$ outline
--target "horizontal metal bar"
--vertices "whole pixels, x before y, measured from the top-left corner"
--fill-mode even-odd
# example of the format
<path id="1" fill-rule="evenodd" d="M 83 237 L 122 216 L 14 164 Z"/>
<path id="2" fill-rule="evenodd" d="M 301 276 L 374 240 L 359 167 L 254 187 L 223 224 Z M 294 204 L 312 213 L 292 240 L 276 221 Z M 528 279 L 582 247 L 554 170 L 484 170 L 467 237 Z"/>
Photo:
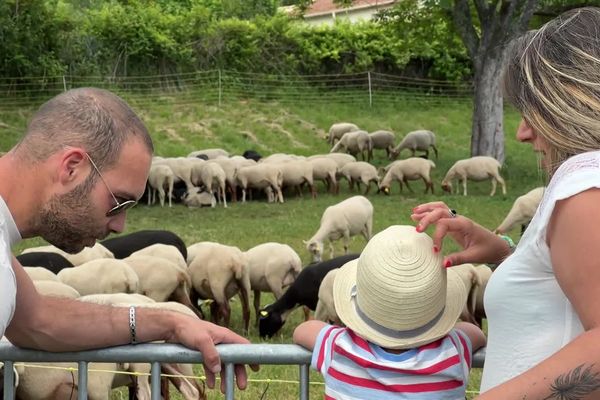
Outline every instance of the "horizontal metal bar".
<path id="1" fill-rule="evenodd" d="M 0 345 L 0 361 L 39 362 L 137 362 L 198 363 L 202 362 L 202 353 L 175 344 L 147 344 L 129 345 L 77 352 L 66 352 L 58 353 L 19 348 L 3 341 Z M 223 363 L 246 364 L 250 363 L 255 364 L 287 365 L 294 364 L 310 364 L 311 358 L 311 352 L 297 345 L 291 344 L 221 344 L 216 346 Z M 478 351 L 473 358 L 473 367 L 482 367 L 485 359 L 485 348 Z"/>

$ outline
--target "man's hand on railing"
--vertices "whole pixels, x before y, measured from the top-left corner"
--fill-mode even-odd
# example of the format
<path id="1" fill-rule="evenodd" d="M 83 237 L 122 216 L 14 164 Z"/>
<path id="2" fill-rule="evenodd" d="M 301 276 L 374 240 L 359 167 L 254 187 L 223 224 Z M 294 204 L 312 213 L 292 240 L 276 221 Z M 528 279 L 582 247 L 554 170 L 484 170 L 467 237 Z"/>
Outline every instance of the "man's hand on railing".
<path id="1" fill-rule="evenodd" d="M 215 346 L 217 344 L 250 344 L 249 340 L 235 333 L 228 329 L 211 323 L 206 321 L 186 317 L 186 319 L 177 323 L 174 333 L 174 337 L 168 340 L 169 342 L 180 343 L 192 349 L 202 352 L 207 386 L 212 389 L 215 385 L 215 375 L 220 373 L 221 381 L 221 392 L 225 393 L 225 372 L 222 366 L 219 354 Z M 235 372 L 237 385 L 239 389 L 245 389 L 247 382 L 247 376 L 245 365 L 239 364 L 235 364 Z M 251 370 L 258 371 L 260 367 L 256 364 L 250 364 Z"/>

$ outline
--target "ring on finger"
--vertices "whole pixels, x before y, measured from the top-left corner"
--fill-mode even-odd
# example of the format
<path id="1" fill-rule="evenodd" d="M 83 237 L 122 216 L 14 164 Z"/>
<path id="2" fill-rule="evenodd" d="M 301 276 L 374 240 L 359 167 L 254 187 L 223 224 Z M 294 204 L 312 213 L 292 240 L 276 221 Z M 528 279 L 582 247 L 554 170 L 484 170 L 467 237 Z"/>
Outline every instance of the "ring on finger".
<path id="1" fill-rule="evenodd" d="M 454 209 L 450 209 L 449 207 L 448 211 L 450 215 L 451 218 L 455 218 L 457 215 L 457 211 Z"/>

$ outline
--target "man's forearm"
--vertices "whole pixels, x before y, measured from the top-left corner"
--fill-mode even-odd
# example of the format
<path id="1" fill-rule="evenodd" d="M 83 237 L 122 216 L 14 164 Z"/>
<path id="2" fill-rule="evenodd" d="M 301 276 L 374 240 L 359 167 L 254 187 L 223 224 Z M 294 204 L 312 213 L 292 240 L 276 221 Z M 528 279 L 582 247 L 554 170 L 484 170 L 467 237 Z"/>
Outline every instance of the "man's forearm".
<path id="1" fill-rule="evenodd" d="M 41 297 L 40 307 L 30 311 L 31 315 L 22 321 L 13 321 L 6 332 L 6 336 L 17 346 L 52 351 L 72 351 L 126 344 L 131 343 L 131 337 L 128 307 L 117 307 L 50 297 Z M 173 335 L 174 319 L 178 317 L 177 314 L 161 310 L 136 307 L 136 338 L 138 342 L 167 339 Z"/>

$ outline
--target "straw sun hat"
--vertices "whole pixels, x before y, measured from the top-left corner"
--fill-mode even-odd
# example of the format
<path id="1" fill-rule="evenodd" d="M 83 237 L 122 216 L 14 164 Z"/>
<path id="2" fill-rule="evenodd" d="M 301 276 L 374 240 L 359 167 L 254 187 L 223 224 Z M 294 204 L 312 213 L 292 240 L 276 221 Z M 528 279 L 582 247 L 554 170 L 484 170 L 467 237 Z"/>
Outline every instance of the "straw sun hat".
<path id="1" fill-rule="evenodd" d="M 433 252 L 433 242 L 426 233 L 418 233 L 414 226 L 391 226 L 372 237 L 357 260 L 350 261 L 340 269 L 335 279 L 333 292 L 336 311 L 346 326 L 365 339 L 385 348 L 396 349 L 412 348 L 429 343 L 446 335 L 453 328 L 466 301 L 465 287 L 458 275 L 450 269 L 442 268 L 442 254 Z"/>

